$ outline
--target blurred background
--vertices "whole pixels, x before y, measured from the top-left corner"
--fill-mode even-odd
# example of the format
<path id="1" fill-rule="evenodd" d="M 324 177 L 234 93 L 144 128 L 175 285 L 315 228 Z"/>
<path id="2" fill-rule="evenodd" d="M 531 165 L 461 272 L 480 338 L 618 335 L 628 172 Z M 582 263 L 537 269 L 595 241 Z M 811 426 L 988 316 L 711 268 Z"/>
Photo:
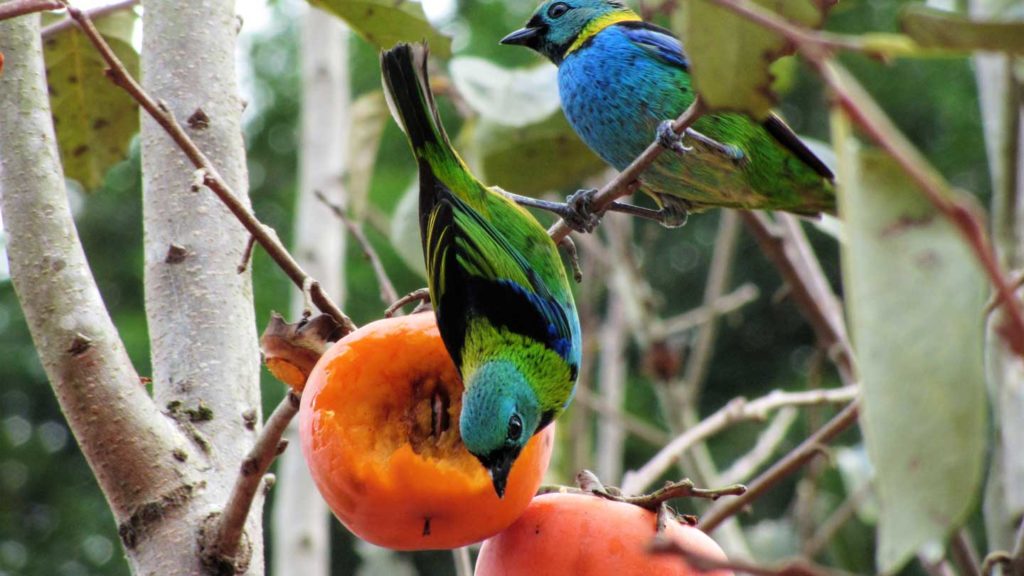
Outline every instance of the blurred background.
<path id="1" fill-rule="evenodd" d="M 757 397 L 775 389 L 798 390 L 839 385 L 831 363 L 816 349 L 813 333 L 787 297 L 783 282 L 746 231 L 714 211 L 692 217 L 684 229 L 669 231 L 654 224 L 611 214 L 596 236 L 578 239 L 585 280 L 576 288 L 590 361 L 581 376 L 581 392 L 560 427 L 550 482 L 570 483 L 576 469 L 594 468 L 606 483 L 619 484 L 624 471 L 641 466 L 687 419 L 678 406 L 706 416 L 736 396 Z M 10 282 L 0 275 L 0 575 L 127 575 L 113 517 L 66 425 L 40 365 Z M 437 81 L 446 123 L 471 162 L 486 179 L 511 190 L 560 197 L 582 186 L 598 186 L 609 178 L 599 162 L 582 149 L 553 107 L 523 126 L 514 119 L 501 126 L 475 105 L 470 86 L 482 59 L 501 67 L 530 67 L 543 99 L 554 68 L 527 50 L 498 46 L 498 39 L 522 25 L 535 5 L 521 0 L 425 0 L 425 12 L 435 26 L 452 37 L 455 60 L 437 60 Z M 301 97 L 300 26 L 306 3 L 285 0 L 271 3 L 238 2 L 244 23 L 239 51 L 252 201 L 255 213 L 290 245 L 294 235 Z M 857 432 L 842 435 L 830 462 L 820 461 L 762 497 L 752 513 L 742 516 L 744 544 L 764 560 L 811 550 L 819 561 L 854 572 L 872 573 L 874 530 L 869 494 L 862 487 L 868 473 Z M 974 73 L 969 58 L 881 62 L 853 54 L 842 59 L 910 138 L 955 186 L 974 192 L 984 204 L 990 189 Z M 143 306 L 141 192 L 138 146 L 133 144 L 129 158 L 112 169 L 99 189 L 85 193 L 76 184 L 70 187 L 81 237 L 106 302 L 140 374 L 149 374 L 147 329 Z M 349 201 L 400 295 L 424 286 L 412 209 L 402 201 L 414 180 L 414 166 L 398 127 L 365 97 L 366 120 L 383 127 L 378 148 L 363 161 L 369 180 L 365 198 Z M 360 544 L 332 518 L 329 547 L 333 574 L 382 573 L 452 574 L 454 569 L 450 552 L 388 554 Z M 834 413 L 832 406 L 793 411 L 785 420 L 735 426 L 709 440 L 707 454 L 722 472 L 772 426 L 782 438 L 773 453 L 781 456 Z M 782 114 L 799 134 L 828 141 L 828 110 L 821 84 L 798 61 L 786 60 L 775 66 Z M 350 239 L 343 267 L 345 310 L 359 325 L 380 317 L 383 309 L 373 271 Z M 845 32 L 895 31 L 901 1 L 842 0 L 830 15 L 825 28 Z M 257 318 L 262 327 L 272 310 L 289 311 L 293 286 L 258 248 L 253 263 Z M 346 42 L 353 101 L 380 89 L 376 48 L 353 33 Z M 725 264 L 723 313 L 710 324 L 694 313 L 673 324 L 663 321 L 702 307 L 716 247 Z M 808 235 L 835 290 L 839 291 L 837 244 L 808 225 Z M 826 542 L 814 542 L 817 528 L 857 493 L 847 519 Z M 674 0 L 632 2 L 651 20 L 665 22 Z M 284 387 L 265 373 L 263 385 L 265 414 L 282 398 Z M 665 478 L 701 477 L 699 454 Z M 978 517 L 972 523 L 977 542 L 984 542 Z M 921 573 L 920 565 L 911 562 L 903 574 Z M 269 521 L 279 483 L 265 511 Z M 501 154 L 515 145 L 515 161 Z M 684 501 L 681 512 L 700 512 Z M 598 413 L 609 402 L 616 413 Z"/>

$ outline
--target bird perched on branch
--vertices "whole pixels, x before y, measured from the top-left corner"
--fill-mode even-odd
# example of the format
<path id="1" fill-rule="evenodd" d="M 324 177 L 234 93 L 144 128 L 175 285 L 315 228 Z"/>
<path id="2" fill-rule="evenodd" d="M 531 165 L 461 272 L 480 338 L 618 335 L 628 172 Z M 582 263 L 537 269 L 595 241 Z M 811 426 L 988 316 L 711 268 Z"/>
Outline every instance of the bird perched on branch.
<path id="1" fill-rule="evenodd" d="M 382 54 L 381 63 L 386 95 L 405 132 L 420 169 L 419 218 L 431 299 L 444 343 L 459 370 L 465 385 L 459 426 L 464 445 L 486 466 L 497 494 L 502 497 L 512 465 L 529 438 L 550 423 L 571 403 L 581 355 L 580 327 L 567 276 L 554 242 L 534 217 L 499 192 L 480 183 L 452 147 L 442 125 L 428 82 L 426 46 L 402 44 Z"/>
<path id="2" fill-rule="evenodd" d="M 526 46 L 542 54 L 558 66 L 559 90 L 565 115 L 579 136 L 604 160 L 621 171 L 646 149 L 656 133 L 659 141 L 678 153 L 661 155 L 641 178 L 642 189 L 656 199 L 667 225 L 682 225 L 687 212 L 712 207 L 779 210 L 808 215 L 835 211 L 833 174 L 777 115 L 772 114 L 761 123 L 736 112 L 701 116 L 683 138 L 690 146 L 683 146 L 667 121 L 678 117 L 695 99 L 687 59 L 680 41 L 669 31 L 645 22 L 619 0 L 547 0 L 538 7 L 524 28 L 507 35 L 500 43 Z"/>

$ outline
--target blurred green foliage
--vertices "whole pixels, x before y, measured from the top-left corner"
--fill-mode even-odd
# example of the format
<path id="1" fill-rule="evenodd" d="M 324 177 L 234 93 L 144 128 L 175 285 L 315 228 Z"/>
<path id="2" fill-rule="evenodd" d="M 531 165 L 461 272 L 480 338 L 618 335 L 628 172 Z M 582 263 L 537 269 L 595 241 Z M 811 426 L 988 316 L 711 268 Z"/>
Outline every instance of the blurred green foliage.
<path id="1" fill-rule="evenodd" d="M 72 576 L 91 574 L 127 574 L 112 516 L 68 430 L 36 356 L 10 282 L 0 284 L 0 482 L 0 576 L 30 574 Z M 753 282 L 761 288 L 761 298 L 724 318 L 701 403 L 702 414 L 714 410 L 736 395 L 757 396 L 775 388 L 797 389 L 835 382 L 830 367 L 815 352 L 813 334 L 784 294 L 782 282 L 748 235 L 743 235 L 731 285 Z M 971 61 L 963 58 L 885 63 L 855 55 L 844 55 L 842 60 L 880 102 L 902 130 L 955 185 L 974 192 L 985 202 L 989 184 Z M 273 4 L 269 27 L 252 35 L 246 45 L 252 71 L 246 129 L 253 206 L 257 215 L 289 243 L 296 186 L 298 111 L 301 90 L 294 2 Z M 129 159 L 110 170 L 101 189 L 87 198 L 74 192 L 78 228 L 99 286 L 140 375 L 149 374 L 148 344 L 143 303 L 143 257 L 138 146 L 134 145 Z M 657 292 L 657 313 L 665 317 L 700 305 L 717 227 L 718 213 L 695 216 L 682 231 L 666 231 L 653 224 L 637 222 L 635 234 L 642 270 Z M 536 65 L 540 59 L 524 50 L 498 46 L 497 39 L 521 25 L 533 7 L 528 1 L 459 0 L 455 17 L 439 26 L 453 36 L 453 53 L 483 57 L 504 66 Z M 422 286 L 422 280 L 402 262 L 373 222 L 386 221 L 412 180 L 414 164 L 396 127 L 390 122 L 384 134 L 371 189 L 367 231 L 401 294 Z M 778 108 L 799 133 L 824 140 L 828 138 L 827 105 L 820 84 L 805 66 L 798 66 L 791 90 Z M 849 33 L 895 30 L 900 2 L 843 1 L 832 13 L 825 28 Z M 356 249 L 350 249 L 346 263 L 348 293 L 344 309 L 360 324 L 379 317 L 382 309 L 372 272 Z M 851 571 L 872 571 L 873 528 L 853 519 L 828 548 L 826 561 Z M 265 323 L 271 310 L 287 310 L 291 286 L 258 248 L 253 266 L 258 323 Z M 640 368 L 644 351 L 631 348 L 627 410 L 663 426 L 654 385 Z M 353 36 L 351 68 L 356 96 L 378 87 L 377 48 Z M 762 427 L 746 424 L 713 439 L 709 446 L 718 462 L 727 463 L 747 450 Z M 784 514 L 791 502 L 797 478 L 792 478 L 760 500 L 747 524 Z M 358 563 L 351 538 L 335 522 L 333 548 L 335 573 L 349 574 Z M 812 232 L 812 242 L 833 285 L 838 291 L 838 250 L 833 239 Z M 803 414 L 782 448 L 791 447 L 828 416 L 825 410 L 809 410 Z M 420 573 L 441 574 L 452 569 L 448 553 L 412 554 Z M 823 504 L 840 502 L 845 489 L 836 471 L 827 471 L 819 484 Z M 656 448 L 632 437 L 627 444 L 625 468 L 640 466 Z M 264 376 L 264 411 L 271 409 L 283 394 L 281 385 Z M 440 103 L 450 133 L 457 134 L 461 119 L 447 100 Z M 816 365 L 825 367 L 818 382 Z M 565 481 L 569 470 L 557 470 Z"/>

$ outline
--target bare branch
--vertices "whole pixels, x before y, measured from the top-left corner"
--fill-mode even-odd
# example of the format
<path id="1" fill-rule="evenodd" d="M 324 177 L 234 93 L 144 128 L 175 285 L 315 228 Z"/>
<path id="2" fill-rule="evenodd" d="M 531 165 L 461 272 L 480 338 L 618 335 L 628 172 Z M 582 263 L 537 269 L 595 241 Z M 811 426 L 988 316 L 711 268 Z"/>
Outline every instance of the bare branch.
<path id="1" fill-rule="evenodd" d="M 0 21 L 15 18 L 21 16 L 44 11 L 60 10 L 65 6 L 56 0 L 12 0 L 0 5 Z"/>
<path id="2" fill-rule="evenodd" d="M 253 501 L 271 463 L 288 445 L 280 439 L 286 428 L 299 409 L 299 397 L 290 391 L 270 416 L 257 441 L 242 463 L 239 475 L 226 505 L 204 536 L 206 540 L 201 543 L 201 553 L 204 566 L 234 566 L 243 560 L 248 563 L 248 558 L 239 558 L 243 529 Z"/>
<path id="3" fill-rule="evenodd" d="M 854 424 L 858 419 L 859 401 L 854 400 L 824 426 L 809 437 L 796 448 L 763 473 L 748 486 L 748 492 L 742 496 L 713 507 L 704 515 L 697 527 L 707 532 L 711 532 L 723 521 L 735 514 L 778 482 L 804 465 L 816 455 L 820 453 L 820 449 L 836 436 Z"/>
<path id="4" fill-rule="evenodd" d="M 744 482 L 754 474 L 775 452 L 786 437 L 788 431 L 798 414 L 797 410 L 791 407 L 786 407 L 779 410 L 768 426 L 760 433 L 754 446 L 745 454 L 733 462 L 729 468 L 719 474 L 719 481 L 726 484 L 730 484 Z"/>
<path id="5" fill-rule="evenodd" d="M 754 420 L 764 420 L 770 412 L 788 406 L 804 406 L 834 403 L 848 403 L 856 397 L 858 390 L 855 385 L 838 388 L 796 392 L 774 391 L 760 398 L 751 401 L 738 397 L 716 412 L 682 434 L 663 447 L 659 452 L 637 471 L 627 474 L 623 484 L 623 490 L 629 493 L 638 493 L 651 485 L 674 464 L 683 453 L 695 444 L 704 440 L 739 422 Z"/>
<path id="6" fill-rule="evenodd" d="M 980 560 L 975 546 L 966 528 L 962 527 L 956 531 L 951 539 L 950 546 L 954 564 L 955 564 L 961 576 L 981 576 L 980 565 Z"/>
<path id="7" fill-rule="evenodd" d="M 197 175 L 201 182 L 213 192 L 298 287 L 308 283 L 309 277 L 294 259 L 270 228 L 262 224 L 238 198 L 235 193 L 219 174 L 211 162 L 179 124 L 171 111 L 164 105 L 154 100 L 131 76 L 96 29 L 86 13 L 72 6 L 66 5 L 70 15 L 96 47 L 110 68 L 109 73 L 110 78 L 132 96 L 149 115 L 161 126 L 199 171 Z M 313 302 L 321 311 L 334 317 L 347 332 L 353 331 L 357 326 L 348 318 L 315 281 L 311 283 L 310 291 Z"/>
<path id="8" fill-rule="evenodd" d="M 398 295 L 388 275 L 378 254 L 360 227 L 348 217 L 345 208 L 331 201 L 321 191 L 314 191 L 316 198 L 325 205 L 329 207 L 335 215 L 343 224 L 359 245 L 365 257 L 370 263 L 373 269 L 379 285 L 381 299 L 386 307 L 398 301 Z"/>
<path id="9" fill-rule="evenodd" d="M 748 282 L 708 303 L 678 315 L 662 320 L 657 320 L 651 328 L 652 339 L 657 340 L 670 338 L 693 329 L 708 322 L 713 318 L 731 313 L 756 300 L 761 295 L 757 285 Z"/>
<path id="10" fill-rule="evenodd" d="M 630 187 L 640 176 L 657 158 L 665 148 L 655 140 L 628 166 L 596 193 L 592 200 L 593 211 L 599 214 L 613 202 L 629 193 Z M 676 134 L 681 134 L 703 114 L 703 104 L 698 97 L 671 125 Z M 559 220 L 548 230 L 549 234 L 557 243 L 571 232 L 564 220 Z"/>
<path id="11" fill-rule="evenodd" d="M 95 20 L 119 11 L 129 9 L 140 3 L 140 0 L 120 0 L 120 1 L 105 5 L 89 9 L 85 11 L 91 19 Z M 75 26 L 75 21 L 70 16 L 43 28 L 41 32 L 42 38 L 46 40 L 63 31 Z M 59 8 L 63 8 L 62 4 Z"/>
<path id="12" fill-rule="evenodd" d="M 796 305 L 811 325 L 818 339 L 819 345 L 829 353 L 836 365 L 844 384 L 851 385 L 855 380 L 855 363 L 848 339 L 841 308 L 830 288 L 818 263 L 796 219 L 786 215 L 779 215 L 778 225 L 763 213 L 744 212 L 742 216 L 747 227 L 754 235 L 764 253 L 774 264 L 791 289 Z"/>
<path id="13" fill-rule="evenodd" d="M 805 544 L 802 551 L 803 555 L 809 558 L 814 558 L 835 536 L 843 525 L 855 515 L 857 510 L 872 491 L 871 483 L 866 483 L 848 497 L 830 516 L 820 523 L 817 530 Z"/>
<path id="14" fill-rule="evenodd" d="M 602 418 L 614 421 L 626 431 L 643 440 L 655 446 L 661 446 L 671 438 L 667 433 L 639 418 L 635 417 L 612 405 L 599 396 L 594 394 L 589 388 L 576 387 L 575 401 L 581 405 L 600 414 Z"/>

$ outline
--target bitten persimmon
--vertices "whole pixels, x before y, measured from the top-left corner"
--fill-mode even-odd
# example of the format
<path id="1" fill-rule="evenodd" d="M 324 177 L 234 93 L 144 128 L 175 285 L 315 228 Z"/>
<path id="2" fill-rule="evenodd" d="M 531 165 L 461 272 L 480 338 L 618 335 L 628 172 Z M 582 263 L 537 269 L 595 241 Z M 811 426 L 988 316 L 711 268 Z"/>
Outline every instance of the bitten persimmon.
<path id="1" fill-rule="evenodd" d="M 567 493 L 552 493 L 536 497 L 516 522 L 507 529 L 483 544 L 476 565 L 475 576 L 543 576 L 547 575 L 602 576 L 688 576 L 702 574 L 714 576 L 730 576 L 732 572 L 720 571 L 701 573 L 676 556 L 649 553 L 648 549 L 656 533 L 656 518 L 654 513 L 630 504 L 611 501 L 591 495 Z M 680 546 L 711 558 L 725 560 L 724 552 L 711 538 L 699 530 L 672 520 L 667 524 L 666 535 Z"/>
<path id="2" fill-rule="evenodd" d="M 537 490 L 550 459 L 554 434 L 552 425 L 531 439 L 513 466 L 504 498 L 498 499 L 486 469 L 463 446 L 458 428 L 463 386 L 456 369 L 441 340 L 433 313 L 425 313 L 377 321 L 362 327 L 334 344 L 316 364 L 303 392 L 299 416 L 302 450 L 318 489 L 340 521 L 362 540 L 390 548 L 407 550 L 452 548 L 483 540 L 505 529 L 522 513 Z"/>

